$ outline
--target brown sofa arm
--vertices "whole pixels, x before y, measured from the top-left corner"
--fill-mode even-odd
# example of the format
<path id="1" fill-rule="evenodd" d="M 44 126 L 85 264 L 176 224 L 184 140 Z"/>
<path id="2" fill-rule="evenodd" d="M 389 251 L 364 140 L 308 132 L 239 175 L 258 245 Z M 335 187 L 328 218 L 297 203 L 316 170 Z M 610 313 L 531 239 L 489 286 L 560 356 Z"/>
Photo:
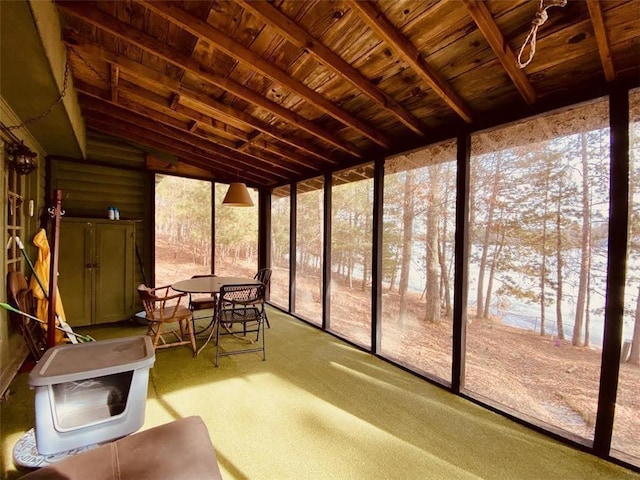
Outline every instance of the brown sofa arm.
<path id="1" fill-rule="evenodd" d="M 23 479 L 109 480 L 178 479 L 190 480 L 195 479 L 222 479 L 208 431 L 201 417 L 192 416 L 140 432 L 80 454 L 73 456 L 30 473 Z"/>

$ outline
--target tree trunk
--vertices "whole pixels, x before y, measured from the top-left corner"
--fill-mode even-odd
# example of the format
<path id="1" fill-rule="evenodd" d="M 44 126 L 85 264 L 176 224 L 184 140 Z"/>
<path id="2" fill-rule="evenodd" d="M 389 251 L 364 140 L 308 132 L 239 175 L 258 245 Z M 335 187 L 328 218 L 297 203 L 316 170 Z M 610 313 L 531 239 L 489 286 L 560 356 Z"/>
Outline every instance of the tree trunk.
<path id="1" fill-rule="evenodd" d="M 405 296 L 407 292 L 412 254 L 413 232 L 414 210 L 414 200 L 413 196 L 414 192 L 415 174 L 413 170 L 406 171 L 406 179 L 404 187 L 403 208 L 403 240 L 401 264 L 400 277 L 398 289 L 400 306 L 399 315 L 400 326 L 406 315 L 406 307 Z"/>
<path id="2" fill-rule="evenodd" d="M 479 267 L 476 302 L 476 315 L 479 319 L 482 315 L 484 310 L 484 277 L 487 261 L 490 238 L 491 227 L 493 222 L 493 218 L 496 200 L 500 185 L 500 172 L 502 155 L 498 154 L 495 166 L 491 196 L 488 201 L 488 213 L 483 237 L 481 258 Z"/>
<path id="3" fill-rule="evenodd" d="M 628 362 L 636 365 L 640 365 L 640 286 L 639 284 L 636 304 L 635 317 L 634 327 L 632 339 L 632 343 Z"/>
<path id="4" fill-rule="evenodd" d="M 545 300 L 546 274 L 547 241 L 547 225 L 548 203 L 549 181 L 549 172 L 547 171 L 545 182 L 545 196 L 543 218 L 542 245 L 541 244 L 542 254 L 540 270 L 540 312 L 541 316 L 540 329 L 540 336 L 544 336 L 546 332 L 545 333 L 546 310 Z"/>
<path id="5" fill-rule="evenodd" d="M 425 317 L 426 321 L 434 323 L 439 322 L 440 318 L 439 273 L 438 246 L 439 242 L 438 227 L 441 205 L 441 195 L 438 182 L 440 175 L 440 166 L 432 166 L 429 170 L 429 175 L 430 179 L 427 211 L 426 232 L 426 259 L 427 267 L 426 290 L 426 306 Z"/>
<path id="6" fill-rule="evenodd" d="M 490 268 L 489 276 L 486 295 L 485 303 L 484 307 L 483 318 L 488 319 L 489 317 L 491 300 L 492 294 L 492 290 L 498 259 L 504 245 L 506 236 L 506 231 L 504 227 L 502 228 L 501 237 L 499 243 L 496 245 Z"/>
<path id="7" fill-rule="evenodd" d="M 561 221 L 562 188 L 559 189 L 556 213 L 556 264 L 556 280 L 557 284 L 556 293 L 556 321 L 557 337 L 562 340 L 564 340 L 562 308 L 563 292 L 563 282 L 562 269 L 563 265 L 562 248 Z"/>
<path id="8" fill-rule="evenodd" d="M 581 346 L 582 336 L 582 331 L 584 324 L 584 318 L 585 302 L 587 279 L 589 267 L 589 252 L 590 248 L 589 241 L 589 203 L 588 180 L 588 171 L 586 141 L 586 134 L 582 133 L 581 138 L 582 174 L 582 230 L 581 253 L 581 259 L 579 280 L 575 319 L 572 340 L 572 345 L 577 346 Z"/>
<path id="9" fill-rule="evenodd" d="M 442 211 L 443 213 L 442 224 L 441 247 L 439 250 L 441 277 L 442 297 L 444 304 L 444 313 L 447 318 L 452 318 L 453 314 L 452 300 L 451 297 L 449 271 L 447 264 L 446 254 L 447 248 L 447 236 L 448 232 L 447 227 L 448 224 L 447 219 L 447 206 L 449 203 L 450 191 L 448 179 L 447 179 Z"/>

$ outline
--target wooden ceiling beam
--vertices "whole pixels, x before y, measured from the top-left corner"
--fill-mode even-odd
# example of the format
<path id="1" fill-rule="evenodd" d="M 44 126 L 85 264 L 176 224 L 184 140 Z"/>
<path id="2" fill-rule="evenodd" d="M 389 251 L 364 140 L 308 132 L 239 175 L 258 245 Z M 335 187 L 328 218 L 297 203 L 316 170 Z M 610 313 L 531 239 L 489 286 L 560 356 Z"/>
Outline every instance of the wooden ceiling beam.
<path id="1" fill-rule="evenodd" d="M 606 80 L 610 82 L 615 80 L 616 75 L 606 28 L 601 4 L 599 0 L 587 0 L 587 4 L 589 13 L 593 27 L 600 57 Z"/>
<path id="2" fill-rule="evenodd" d="M 345 125 L 357 131 L 379 145 L 388 149 L 393 145 L 390 138 L 348 112 L 338 107 L 325 97 L 289 75 L 274 64 L 221 32 L 206 22 L 186 11 L 174 2 L 137 0 L 137 2 L 156 14 L 195 36 L 197 38 L 212 44 L 228 55 L 255 71 L 288 89 L 322 112 L 331 116 Z"/>
<path id="3" fill-rule="evenodd" d="M 114 118 L 88 111 L 85 117 L 89 126 L 108 134 L 118 136 L 151 148 L 169 153 L 181 158 L 195 166 L 204 168 L 218 175 L 226 182 L 233 182 L 237 176 L 236 171 L 242 170 L 244 178 L 258 185 L 266 183 L 276 183 L 281 177 L 273 172 L 268 175 L 258 174 L 255 169 L 245 169 L 228 160 L 215 155 L 161 134 L 156 131 L 150 130 L 135 124 L 118 121 Z"/>
<path id="4" fill-rule="evenodd" d="M 164 159 L 156 155 L 151 154 L 147 154 L 145 158 L 145 165 L 146 169 L 154 172 L 186 177 L 216 181 L 217 179 L 211 171 L 196 166 L 190 163 L 187 163 L 182 160 L 178 160 L 174 162 Z"/>
<path id="5" fill-rule="evenodd" d="M 279 10 L 273 4 L 263 0 L 237 0 L 242 7 L 268 23 L 290 42 L 314 56 L 318 61 L 335 71 L 339 75 L 373 100 L 383 108 L 398 118 L 401 122 L 415 133 L 424 136 L 427 132 L 427 127 L 407 110 L 363 75 L 355 68 L 336 54 Z"/>
<path id="6" fill-rule="evenodd" d="M 263 109 L 320 139 L 349 154 L 360 158 L 362 155 L 357 148 L 336 135 L 325 130 L 309 120 L 296 113 L 291 111 L 253 91 L 229 79 L 207 71 L 205 66 L 185 55 L 180 53 L 169 45 L 159 41 L 147 34 L 96 9 L 88 2 L 60 1 L 55 3 L 60 10 L 115 36 L 194 75 L 200 79 L 218 87 Z"/>
<path id="7" fill-rule="evenodd" d="M 532 105 L 536 99 L 536 94 L 523 70 L 518 67 L 516 56 L 504 37 L 492 16 L 484 0 L 463 0 L 472 18 L 496 55 L 508 75 L 527 104 Z"/>
<path id="8" fill-rule="evenodd" d="M 158 111 L 153 107 L 155 99 L 150 97 L 158 96 L 150 92 L 146 94 L 141 94 L 139 87 L 129 88 L 127 82 L 122 82 L 120 89 L 120 95 L 118 103 L 111 102 L 132 112 L 160 123 L 186 132 L 189 119 L 182 120 Z M 77 91 L 81 94 L 101 100 L 106 101 L 110 100 L 101 89 L 76 78 L 74 85 Z M 236 148 L 236 143 L 232 141 L 217 137 L 214 141 L 229 148 Z M 209 137 L 202 137 L 209 141 L 213 140 Z"/>
<path id="9" fill-rule="evenodd" d="M 418 50 L 371 2 L 362 0 L 345 0 L 360 16 L 392 49 L 396 51 L 418 76 L 430 86 L 438 96 L 458 114 L 466 122 L 471 123 L 473 119 L 472 111 L 466 103 L 448 83 L 433 69 L 427 64 Z"/>
<path id="10" fill-rule="evenodd" d="M 311 155 L 315 158 L 331 164 L 338 164 L 337 160 L 332 157 L 331 153 L 326 151 L 288 134 L 242 111 L 217 101 L 205 94 L 191 89 L 183 85 L 179 81 L 158 72 L 128 58 L 93 44 L 85 43 L 67 46 L 77 56 L 95 57 L 107 62 L 116 64 L 124 71 L 139 79 L 143 83 L 159 88 L 171 90 L 182 95 L 182 97 L 189 100 L 239 124 L 248 126 L 266 134 L 275 139 L 286 143 Z M 177 112 L 187 115 L 191 110 L 179 104 L 175 107 Z M 230 126 L 228 133 L 234 134 L 236 129 Z M 246 134 L 238 137 L 246 142 Z M 203 119 L 192 116 L 193 120 L 203 121 Z M 164 103 L 162 108 L 169 108 Z M 208 122 L 204 122 L 209 125 L 214 126 Z"/>
<path id="11" fill-rule="evenodd" d="M 228 183 L 236 181 L 232 166 L 226 162 L 199 151 L 192 146 L 184 145 L 170 138 L 164 136 L 154 131 L 150 131 L 134 125 L 115 122 L 107 117 L 90 113 L 86 117 L 88 126 L 104 133 L 122 138 L 156 150 L 160 150 L 171 154 L 194 166 L 206 169 L 219 177 L 221 181 Z M 248 182 L 253 182 L 257 184 L 274 182 L 273 178 L 257 175 L 248 171 L 245 176 Z"/>
<path id="12" fill-rule="evenodd" d="M 195 136 L 187 132 L 163 125 L 155 121 L 133 113 L 119 107 L 107 104 L 103 101 L 83 99 L 82 105 L 84 109 L 111 117 L 117 120 L 145 128 L 150 131 L 158 131 L 158 127 L 167 135 L 185 144 L 191 145 L 216 156 L 239 164 L 244 168 L 258 170 L 267 173 L 273 173 L 285 178 L 292 173 L 300 175 L 301 171 L 267 161 L 213 143 Z M 267 163 L 267 167 L 260 164 Z"/>
<path id="13" fill-rule="evenodd" d="M 317 167 L 309 158 L 300 155 L 287 149 L 282 148 L 272 143 L 267 142 L 264 138 L 264 134 L 261 132 L 257 132 L 259 133 L 248 140 L 236 146 L 239 151 L 247 151 L 252 148 L 256 148 L 288 159 L 293 162 L 301 165 L 309 169 Z"/>

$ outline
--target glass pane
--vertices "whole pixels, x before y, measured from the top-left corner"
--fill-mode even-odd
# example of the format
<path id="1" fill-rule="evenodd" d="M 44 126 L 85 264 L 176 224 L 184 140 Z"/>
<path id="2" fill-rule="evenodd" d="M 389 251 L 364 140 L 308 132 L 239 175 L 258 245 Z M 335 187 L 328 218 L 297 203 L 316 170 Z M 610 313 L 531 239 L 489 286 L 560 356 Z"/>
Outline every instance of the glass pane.
<path id="1" fill-rule="evenodd" d="M 456 187 L 456 141 L 433 146 L 386 160 L 385 165 L 383 221 L 382 272 L 382 319 L 381 354 L 414 370 L 450 381 L 451 377 L 454 250 Z"/>
<path id="2" fill-rule="evenodd" d="M 598 397 L 602 345 L 608 234 L 609 138 L 608 101 L 600 100 L 473 136 L 470 184 L 468 292 L 465 388 L 470 392 L 527 420 L 586 444 L 593 439 Z"/>
<path id="3" fill-rule="evenodd" d="M 256 274 L 258 262 L 257 254 L 258 242 L 258 195 L 256 190 L 249 188 L 249 193 L 253 202 L 254 207 L 240 207 L 221 205 L 229 185 L 215 183 L 215 274 L 219 276 L 252 277 Z"/>
<path id="4" fill-rule="evenodd" d="M 329 329 L 347 339 L 368 349 L 371 345 L 371 289 L 373 197 L 373 163 L 363 166 L 344 170 L 333 175 L 332 197 L 330 315 Z"/>
<path id="5" fill-rule="evenodd" d="M 290 235 L 290 186 L 284 186 L 272 191 L 271 210 L 271 261 L 272 275 L 270 283 L 270 301 L 282 307 L 288 308 L 289 300 L 289 283 Z"/>
<path id="6" fill-rule="evenodd" d="M 155 201 L 155 286 L 164 286 L 197 274 L 211 274 L 211 182 L 156 174 Z"/>
<path id="7" fill-rule="evenodd" d="M 296 276 L 295 307 L 292 311 L 317 325 L 322 325 L 322 285 L 324 205 L 324 182 L 322 177 L 297 183 L 297 196 L 296 255 Z"/>
<path id="8" fill-rule="evenodd" d="M 612 454 L 640 467 L 640 438 L 638 434 L 640 430 L 639 402 L 640 396 L 640 227 L 640 89 L 632 92 L 629 99 L 630 111 L 630 134 L 629 157 L 630 165 L 629 188 L 629 213 L 626 285 L 621 361 L 612 442 Z"/>

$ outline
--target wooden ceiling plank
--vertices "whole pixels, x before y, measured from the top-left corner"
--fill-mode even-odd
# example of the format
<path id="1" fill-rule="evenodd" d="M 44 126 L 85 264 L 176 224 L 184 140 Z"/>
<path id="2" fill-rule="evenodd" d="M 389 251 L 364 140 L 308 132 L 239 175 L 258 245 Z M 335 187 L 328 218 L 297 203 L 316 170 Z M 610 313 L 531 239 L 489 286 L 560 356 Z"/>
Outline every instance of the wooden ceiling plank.
<path id="1" fill-rule="evenodd" d="M 330 153 L 285 133 L 278 129 L 242 111 L 221 103 L 201 92 L 196 91 L 184 86 L 178 81 L 130 59 L 93 44 L 86 43 L 82 45 L 68 45 L 69 49 L 77 55 L 95 56 L 111 63 L 117 63 L 121 69 L 136 76 L 144 83 L 149 83 L 159 88 L 168 88 L 181 94 L 184 99 L 188 98 L 195 104 L 202 105 L 229 119 L 241 124 L 247 125 L 272 137 L 278 141 L 282 141 L 296 148 L 304 151 L 325 162 L 332 164 L 338 164 Z M 183 111 L 182 105 L 178 105 L 176 110 Z M 197 117 L 192 120 L 199 120 Z"/>
<path id="2" fill-rule="evenodd" d="M 83 102 L 83 108 L 115 119 L 120 121 L 139 126 L 150 131 L 158 131 L 158 127 L 161 127 L 160 132 L 164 131 L 168 137 L 169 136 L 185 144 L 191 145 L 209 153 L 214 154 L 222 158 L 239 163 L 245 168 L 263 171 L 266 173 L 272 173 L 277 174 L 283 178 L 287 178 L 287 173 L 299 174 L 300 170 L 293 170 L 284 166 L 262 161 L 264 163 L 269 163 L 269 167 L 274 167 L 286 171 L 281 173 L 274 172 L 272 168 L 264 167 L 253 160 L 261 160 L 243 153 L 215 144 L 207 140 L 201 139 L 187 132 L 181 131 L 171 127 L 162 125 L 155 121 L 98 100 L 91 100 L 93 101 Z"/>
<path id="3" fill-rule="evenodd" d="M 171 101 L 169 107 L 170 109 L 175 111 L 179 103 L 180 99 L 180 94 L 178 93 L 174 93 L 172 96 Z"/>
<path id="4" fill-rule="evenodd" d="M 112 64 L 110 71 L 111 93 L 111 98 L 113 103 L 117 103 L 118 99 L 118 95 L 119 73 L 120 71 L 118 66 Z"/>
<path id="5" fill-rule="evenodd" d="M 375 85 L 355 68 L 336 54 L 270 3 L 263 0 L 239 0 L 238 2 L 247 10 L 267 22 L 289 41 L 313 55 L 316 59 L 330 68 L 355 87 L 375 101 L 380 106 L 394 115 L 406 126 L 416 133 L 423 136 L 427 133 L 427 127 L 391 97 Z"/>
<path id="6" fill-rule="evenodd" d="M 152 154 L 147 154 L 145 158 L 145 165 L 146 169 L 154 172 L 201 179 L 216 181 L 216 176 L 210 171 L 186 162 L 183 160 L 178 160 L 174 162 L 168 161 Z"/>
<path id="7" fill-rule="evenodd" d="M 491 14 L 486 4 L 483 0 L 463 0 L 471 16 L 494 52 L 508 75 L 527 104 L 532 105 L 536 99 L 536 94 L 523 70 L 518 67 L 516 57 L 503 35 Z"/>
<path id="8" fill-rule="evenodd" d="M 382 14 L 378 10 L 371 2 L 362 0 L 345 0 L 373 30 L 377 32 L 389 46 L 397 52 L 403 59 L 434 91 L 448 105 L 463 119 L 470 124 L 474 120 L 471 109 L 450 85 L 435 71 L 425 62 L 420 53 L 394 25 Z"/>
<path id="9" fill-rule="evenodd" d="M 132 44 L 178 67 L 188 71 L 202 80 L 221 88 L 277 116 L 299 128 L 327 142 L 349 154 L 360 158 L 362 155 L 356 147 L 347 143 L 336 135 L 323 129 L 313 122 L 289 110 L 253 91 L 225 77 L 206 71 L 206 67 L 187 56 L 178 52 L 168 45 L 158 41 L 154 38 L 108 15 L 96 10 L 88 2 L 60 1 L 56 3 L 60 10 Z"/>
<path id="10" fill-rule="evenodd" d="M 593 27 L 600 57 L 606 80 L 610 82 L 615 80 L 616 75 L 606 28 L 601 4 L 599 0 L 587 0 L 587 4 L 589 13 Z"/>
<path id="11" fill-rule="evenodd" d="M 325 97 L 290 76 L 271 62 L 235 41 L 209 24 L 192 15 L 176 4 L 172 2 L 137 0 L 139 4 L 143 5 L 149 10 L 175 24 L 200 39 L 211 43 L 228 55 L 243 63 L 248 67 L 258 71 L 271 80 L 284 86 L 301 97 L 321 111 L 333 117 L 345 125 L 356 130 L 384 148 L 390 148 L 392 143 L 390 138 L 348 112 L 338 107 Z"/>

